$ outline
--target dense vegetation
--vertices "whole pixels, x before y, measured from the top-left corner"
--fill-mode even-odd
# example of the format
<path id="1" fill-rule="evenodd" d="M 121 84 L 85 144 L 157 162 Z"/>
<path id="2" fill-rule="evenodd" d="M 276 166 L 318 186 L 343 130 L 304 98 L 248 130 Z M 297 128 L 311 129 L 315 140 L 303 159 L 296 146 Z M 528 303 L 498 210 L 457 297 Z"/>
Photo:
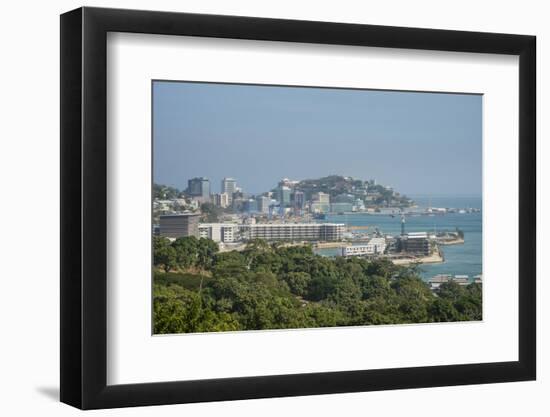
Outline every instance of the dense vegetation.
<path id="1" fill-rule="evenodd" d="M 158 184 L 154 183 L 153 186 L 153 199 L 158 199 L 163 200 L 168 199 L 174 199 L 179 197 L 183 195 L 181 191 L 174 187 Z"/>
<path id="2" fill-rule="evenodd" d="M 174 333 L 273 329 L 411 323 L 481 320 L 481 287 L 477 283 L 462 287 L 452 282 L 442 285 L 435 294 L 420 278 L 415 268 L 398 267 L 386 260 L 369 261 L 358 258 L 328 258 L 315 255 L 309 246 L 270 245 L 264 241 L 251 241 L 244 251 L 218 252 L 217 244 L 209 239 L 182 238 L 170 243 L 167 239 L 155 237 L 154 242 L 154 333 Z"/>
<path id="3" fill-rule="evenodd" d="M 299 182 L 296 188 L 304 192 L 308 201 L 315 192 L 323 192 L 329 194 L 332 199 L 339 195 L 346 194 L 350 194 L 362 199 L 365 198 L 361 191 L 366 190 L 373 193 L 377 193 L 377 197 L 372 203 L 376 205 L 386 205 L 401 206 L 405 207 L 411 204 L 410 199 L 381 185 L 370 184 L 368 181 L 364 181 L 350 177 L 346 177 L 339 175 L 332 175 L 316 179 L 307 179 Z"/>

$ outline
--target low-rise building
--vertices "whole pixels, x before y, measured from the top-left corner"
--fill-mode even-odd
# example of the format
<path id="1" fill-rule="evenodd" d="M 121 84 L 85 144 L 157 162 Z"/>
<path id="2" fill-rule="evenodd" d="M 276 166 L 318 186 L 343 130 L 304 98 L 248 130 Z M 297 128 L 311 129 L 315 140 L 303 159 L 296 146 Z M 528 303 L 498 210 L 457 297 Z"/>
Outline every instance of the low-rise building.
<path id="1" fill-rule="evenodd" d="M 199 237 L 199 227 L 198 229 L 200 214 L 196 213 L 180 213 L 178 214 L 161 215 L 159 219 L 159 233 L 161 237 L 176 238 L 192 236 Z"/>
<path id="2" fill-rule="evenodd" d="M 334 213 L 341 213 L 352 212 L 353 210 L 353 203 L 343 202 L 336 202 L 330 204 L 331 212 Z"/>
<path id="3" fill-rule="evenodd" d="M 208 238 L 216 242 L 231 243 L 238 239 L 238 233 L 239 227 L 237 224 L 229 223 L 202 223 L 198 225 L 199 231 L 199 238 Z"/>
<path id="4" fill-rule="evenodd" d="M 467 275 L 455 275 L 453 279 L 453 281 L 462 286 L 466 286 L 470 284 L 469 276 Z"/>
<path id="5" fill-rule="evenodd" d="M 338 241 L 342 239 L 345 228 L 345 224 L 325 223 L 260 223 L 256 224 L 241 225 L 240 227 L 243 238 L 249 240 L 253 239 L 278 240 L 282 240 L 299 241 L 303 240 Z"/>
<path id="6" fill-rule="evenodd" d="M 367 244 L 363 245 L 358 245 L 343 247 L 342 250 L 342 256 L 363 256 L 370 255 L 383 254 L 386 248 L 386 242 L 385 238 L 372 238 Z"/>
<path id="7" fill-rule="evenodd" d="M 423 232 L 417 232 L 413 233 L 408 233 L 399 237 L 399 247 L 400 251 L 416 255 L 427 256 L 430 254 L 431 250 L 430 242 L 427 233 Z"/>
<path id="8" fill-rule="evenodd" d="M 434 290 L 438 288 L 443 284 L 448 282 L 451 280 L 451 276 L 447 274 L 438 274 L 433 277 L 429 280 L 429 284 L 431 289 Z"/>

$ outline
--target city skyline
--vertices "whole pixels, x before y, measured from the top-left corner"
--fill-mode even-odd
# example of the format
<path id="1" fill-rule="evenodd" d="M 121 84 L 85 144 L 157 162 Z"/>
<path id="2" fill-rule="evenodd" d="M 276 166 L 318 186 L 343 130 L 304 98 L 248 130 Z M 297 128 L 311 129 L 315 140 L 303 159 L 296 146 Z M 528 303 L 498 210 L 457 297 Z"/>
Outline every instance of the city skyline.
<path id="1" fill-rule="evenodd" d="M 256 196 L 260 196 L 276 188 L 281 180 L 288 179 L 298 181 L 316 179 L 314 178 L 294 178 L 282 177 L 274 180 L 271 187 L 254 192 L 250 192 L 242 187 L 237 178 L 232 177 L 214 178 L 207 177 L 203 175 L 198 175 L 185 179 L 181 187 L 171 183 L 154 182 L 155 184 L 177 188 L 181 192 L 185 192 L 188 188 L 188 181 L 197 178 L 203 178 L 209 181 L 210 185 L 210 195 L 212 196 L 223 193 L 223 189 L 221 185 L 216 185 L 221 183 L 224 179 L 235 180 L 237 188 L 241 190 L 244 195 Z M 406 196 L 425 197 L 449 197 L 453 196 L 462 197 L 481 197 L 482 193 L 417 193 L 401 193 L 401 191 L 390 185 L 381 183 L 375 178 L 362 178 L 350 177 L 356 180 L 362 180 L 367 182 L 371 180 L 375 180 L 377 184 L 390 187 L 396 191 Z M 330 173 L 324 176 L 333 176 L 331 175 L 346 177 L 345 175 L 335 174 Z"/>
<path id="2" fill-rule="evenodd" d="M 210 193 L 219 193 L 223 177 L 234 178 L 245 193 L 257 194 L 271 190 L 282 177 L 301 180 L 335 174 L 363 180 L 374 178 L 380 183 L 408 195 L 481 195 L 481 95 L 419 93 L 384 91 L 305 88 L 169 82 L 154 82 L 154 182 L 174 186 L 184 191 L 190 178 L 205 177 L 210 180 Z"/>

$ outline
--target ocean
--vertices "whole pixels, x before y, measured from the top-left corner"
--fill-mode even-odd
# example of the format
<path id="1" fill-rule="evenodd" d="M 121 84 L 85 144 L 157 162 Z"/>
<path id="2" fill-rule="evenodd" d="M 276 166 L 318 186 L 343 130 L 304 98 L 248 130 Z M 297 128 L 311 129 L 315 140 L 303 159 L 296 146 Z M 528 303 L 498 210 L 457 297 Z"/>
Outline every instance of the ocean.
<path id="1" fill-rule="evenodd" d="M 446 230 L 453 231 L 458 227 L 464 232 L 465 244 L 441 246 L 445 259 L 444 263 L 420 265 L 421 274 L 425 281 L 438 274 L 468 275 L 471 280 L 474 276 L 482 273 L 482 212 L 476 213 L 454 213 L 430 216 L 406 216 L 405 232 L 429 232 Z M 398 235 L 401 230 L 401 219 L 399 215 L 392 217 L 387 214 L 359 214 L 328 215 L 324 222 L 345 223 L 350 226 L 369 226 L 369 234 L 377 228 L 384 234 Z M 482 197 L 466 196 L 441 196 L 435 197 L 410 195 L 420 208 L 437 207 L 464 209 L 471 208 L 482 209 Z M 334 256 L 339 253 L 339 249 L 319 249 L 317 253 L 327 256 Z"/>

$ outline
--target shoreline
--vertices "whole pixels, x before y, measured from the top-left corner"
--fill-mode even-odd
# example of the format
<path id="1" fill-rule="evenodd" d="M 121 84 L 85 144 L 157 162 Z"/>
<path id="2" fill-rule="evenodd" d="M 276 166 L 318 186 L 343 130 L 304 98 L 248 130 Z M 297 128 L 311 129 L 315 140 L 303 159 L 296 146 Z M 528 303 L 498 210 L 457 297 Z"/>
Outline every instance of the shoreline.
<path id="1" fill-rule="evenodd" d="M 430 255 L 422 257 L 416 257 L 412 256 L 408 258 L 394 259 L 390 259 L 394 265 L 399 265 L 404 266 L 414 264 L 430 264 L 441 263 L 445 262 L 444 256 L 440 250 L 436 249 Z"/>
<path id="2" fill-rule="evenodd" d="M 456 238 L 458 239 L 443 240 L 437 241 L 437 244 L 445 246 L 454 245 L 464 244 L 465 242 L 465 240 L 461 238 Z"/>

